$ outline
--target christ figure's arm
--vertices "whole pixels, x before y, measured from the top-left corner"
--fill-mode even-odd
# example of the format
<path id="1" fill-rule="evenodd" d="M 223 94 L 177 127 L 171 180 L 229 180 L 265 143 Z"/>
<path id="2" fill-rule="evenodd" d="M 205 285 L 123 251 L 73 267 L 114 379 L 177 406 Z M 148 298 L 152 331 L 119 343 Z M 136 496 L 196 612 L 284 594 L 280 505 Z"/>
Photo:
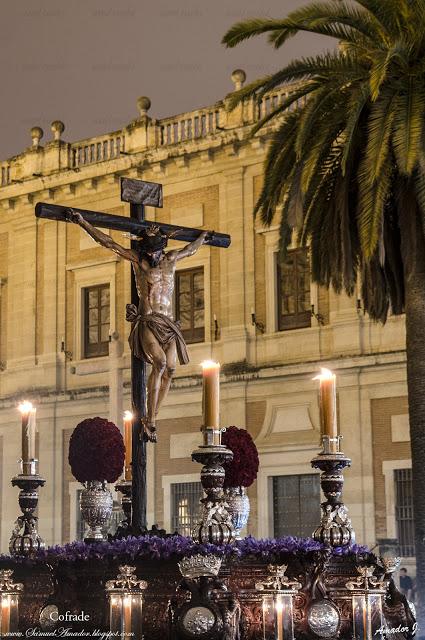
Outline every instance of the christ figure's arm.
<path id="1" fill-rule="evenodd" d="M 138 256 L 136 252 L 131 249 L 127 249 L 116 242 L 108 235 L 104 233 L 84 219 L 80 213 L 70 208 L 67 218 L 82 227 L 87 233 L 90 236 L 99 244 L 111 250 L 123 258 L 131 261 L 138 262 Z"/>
<path id="2" fill-rule="evenodd" d="M 167 257 L 172 260 L 176 260 L 177 261 L 193 255 L 194 255 L 205 242 L 206 238 L 212 233 L 209 231 L 203 231 L 198 237 L 198 238 L 181 249 L 172 250 L 167 253 Z"/>

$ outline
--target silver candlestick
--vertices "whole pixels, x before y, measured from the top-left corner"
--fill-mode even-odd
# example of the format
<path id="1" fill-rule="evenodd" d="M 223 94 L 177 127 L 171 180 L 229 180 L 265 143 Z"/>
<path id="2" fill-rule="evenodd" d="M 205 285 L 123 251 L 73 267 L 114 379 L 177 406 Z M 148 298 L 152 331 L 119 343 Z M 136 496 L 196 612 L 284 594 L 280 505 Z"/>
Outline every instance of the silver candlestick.
<path id="1" fill-rule="evenodd" d="M 200 463 L 204 466 L 201 471 L 201 484 L 207 496 L 201 500 L 202 507 L 200 521 L 195 527 L 193 533 L 194 540 L 203 543 L 225 544 L 233 541 L 235 536 L 232 520 L 227 508 L 223 492 L 225 473 L 223 463 L 231 461 L 233 457 L 233 452 L 221 443 L 222 428 L 202 427 L 204 444 L 192 453 L 192 460 Z"/>
<path id="2" fill-rule="evenodd" d="M 311 461 L 312 467 L 321 469 L 321 488 L 327 500 L 321 504 L 321 522 L 312 535 L 314 539 L 332 547 L 351 545 L 355 542 L 355 535 L 347 508 L 341 500 L 344 478 L 342 471 L 351 465 L 351 460 L 340 451 L 342 436 L 332 437 L 323 434 L 322 439 L 323 451 Z"/>
<path id="3" fill-rule="evenodd" d="M 38 474 L 38 460 L 33 459 L 26 462 L 21 461 L 21 474 L 12 478 L 11 482 L 12 486 L 18 486 L 20 490 L 18 501 L 23 515 L 18 517 L 10 539 L 9 548 L 11 554 L 17 556 L 29 556 L 45 548 L 45 543 L 39 534 L 37 528 L 37 524 L 38 518 L 34 514 L 38 504 L 38 488 L 44 486 L 46 480 Z"/>

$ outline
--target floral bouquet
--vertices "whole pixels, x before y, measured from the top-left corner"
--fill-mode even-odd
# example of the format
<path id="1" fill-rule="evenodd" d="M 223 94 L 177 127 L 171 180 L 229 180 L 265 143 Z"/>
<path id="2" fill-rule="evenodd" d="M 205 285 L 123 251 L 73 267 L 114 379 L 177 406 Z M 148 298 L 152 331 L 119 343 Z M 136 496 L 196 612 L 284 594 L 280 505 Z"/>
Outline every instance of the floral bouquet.
<path id="1" fill-rule="evenodd" d="M 233 452 L 233 460 L 229 462 L 225 465 L 225 476 L 224 487 L 248 487 L 252 485 L 257 476 L 259 465 L 259 460 L 257 448 L 251 436 L 246 429 L 231 426 L 226 429 L 222 436 L 222 444 Z"/>
<path id="2" fill-rule="evenodd" d="M 83 484 L 90 481 L 96 481 L 112 483 L 118 479 L 123 470 L 125 454 L 123 438 L 120 431 L 116 425 L 103 418 L 96 417 L 86 419 L 77 425 L 72 434 L 69 446 L 69 462 L 72 473 L 77 480 Z"/>

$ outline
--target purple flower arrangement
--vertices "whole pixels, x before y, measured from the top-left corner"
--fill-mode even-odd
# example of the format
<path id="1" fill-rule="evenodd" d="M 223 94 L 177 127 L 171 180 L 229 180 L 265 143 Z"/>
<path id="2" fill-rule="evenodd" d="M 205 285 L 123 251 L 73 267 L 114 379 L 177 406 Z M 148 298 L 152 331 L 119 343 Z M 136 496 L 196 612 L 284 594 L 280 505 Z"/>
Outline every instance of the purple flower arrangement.
<path id="1" fill-rule="evenodd" d="M 302 555 L 322 550 L 326 547 L 310 538 L 305 539 L 292 537 L 287 537 L 276 539 L 262 539 L 258 540 L 250 536 L 235 543 L 222 546 L 194 543 L 191 538 L 176 535 L 166 538 L 153 536 L 131 537 L 126 539 L 88 544 L 80 541 L 74 542 L 61 546 L 53 546 L 41 551 L 32 559 L 31 563 L 42 563 L 55 564 L 63 562 L 71 562 L 97 560 L 127 562 L 139 559 L 163 560 L 177 560 L 181 558 L 198 554 L 208 555 L 212 554 L 229 559 L 242 559 L 247 558 L 270 562 L 278 562 L 282 556 L 293 555 Z M 370 553 L 367 547 L 355 545 L 349 547 L 334 548 L 333 553 L 338 556 Z M 0 556 L 0 562 L 11 561 L 10 556 Z M 14 563 L 20 558 L 13 558 Z"/>

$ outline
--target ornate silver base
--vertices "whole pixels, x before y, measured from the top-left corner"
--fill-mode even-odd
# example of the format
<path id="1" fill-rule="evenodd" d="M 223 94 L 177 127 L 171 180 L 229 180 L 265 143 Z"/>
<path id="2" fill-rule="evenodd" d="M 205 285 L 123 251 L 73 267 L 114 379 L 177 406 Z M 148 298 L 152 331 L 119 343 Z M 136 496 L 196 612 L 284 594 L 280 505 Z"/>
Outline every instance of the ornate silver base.
<path id="1" fill-rule="evenodd" d="M 195 527 L 193 533 L 194 540 L 203 543 L 225 544 L 234 541 L 234 529 L 231 517 L 227 509 L 228 506 L 223 495 L 223 488 L 225 473 L 223 463 L 232 459 L 233 453 L 222 444 L 200 446 L 193 454 L 191 459 L 204 465 L 201 471 L 201 482 L 206 495 L 201 501 L 202 505 L 200 521 Z"/>
<path id="2" fill-rule="evenodd" d="M 235 540 L 241 540 L 241 532 L 247 524 L 250 511 L 250 502 L 248 496 L 247 496 L 245 487 L 229 487 L 224 490 L 224 495 L 226 502 L 228 511 L 231 517 L 231 518 L 235 532 Z"/>
<path id="3" fill-rule="evenodd" d="M 12 478 L 11 484 L 20 488 L 18 501 L 23 515 L 18 517 L 10 539 L 9 550 L 12 555 L 19 556 L 30 556 L 45 548 L 45 542 L 38 533 L 37 526 L 37 518 L 34 513 L 38 503 L 38 488 L 45 485 L 45 479 L 37 474 L 31 475 L 21 474 Z M 34 464 L 31 468 L 35 469 L 35 461 L 32 461 Z"/>
<path id="4" fill-rule="evenodd" d="M 320 526 L 312 533 L 314 539 L 332 547 L 352 545 L 355 541 L 355 534 L 349 517 L 347 508 L 341 500 L 344 478 L 342 471 L 351 465 L 351 460 L 340 451 L 340 442 L 343 436 L 339 436 L 335 439 L 328 436 L 322 436 L 323 451 L 311 461 L 312 467 L 321 469 L 321 488 L 327 500 L 321 504 L 322 517 Z"/>
<path id="5" fill-rule="evenodd" d="M 113 500 L 111 492 L 106 488 L 106 482 L 96 481 L 87 481 L 85 489 L 81 492 L 80 501 L 80 506 L 82 517 L 89 526 L 89 530 L 87 534 L 84 538 L 85 542 L 92 542 L 103 541 L 105 538 L 102 529 L 109 520 L 112 514 Z"/>

